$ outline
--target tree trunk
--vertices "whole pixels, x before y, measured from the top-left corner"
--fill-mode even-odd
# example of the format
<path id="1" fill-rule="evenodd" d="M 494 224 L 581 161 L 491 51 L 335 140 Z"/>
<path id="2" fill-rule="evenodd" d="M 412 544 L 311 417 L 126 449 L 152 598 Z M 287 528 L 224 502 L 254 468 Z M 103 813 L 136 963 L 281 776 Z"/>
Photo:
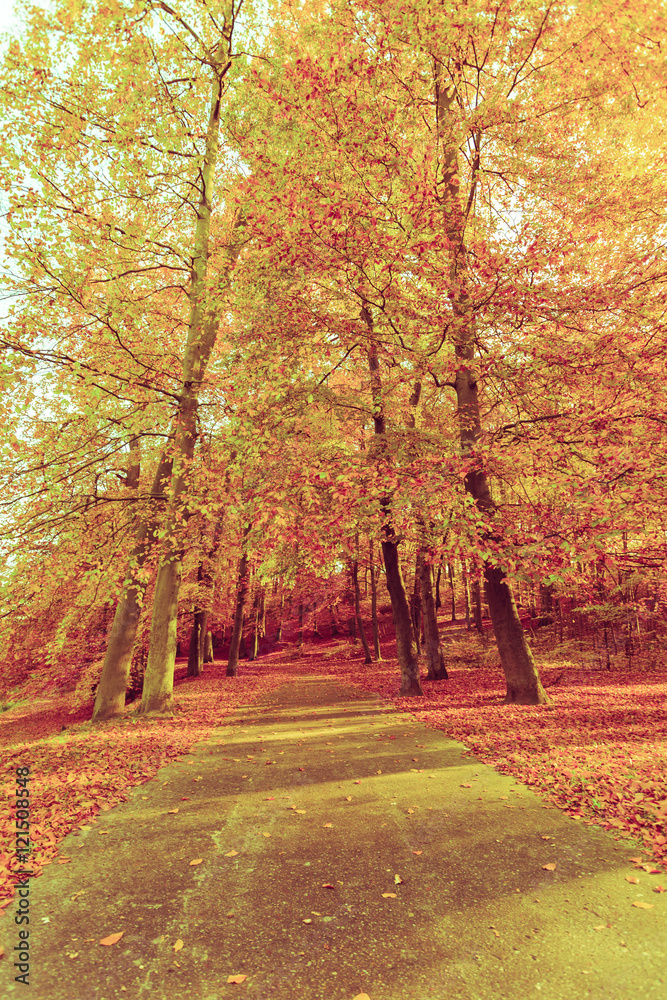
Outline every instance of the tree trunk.
<path id="1" fill-rule="evenodd" d="M 278 622 L 276 630 L 275 639 L 276 642 L 280 642 L 282 638 L 283 621 L 284 609 L 284 591 L 281 591 L 281 596 L 280 601 Z"/>
<path id="2" fill-rule="evenodd" d="M 409 607 L 400 567 L 398 544 L 385 526 L 386 537 L 382 542 L 387 587 L 390 596 L 397 643 L 397 655 L 401 671 L 401 682 L 399 694 L 403 696 L 414 696 L 423 695 L 419 674 L 419 664 Z"/>
<path id="3" fill-rule="evenodd" d="M 371 611 L 374 645 L 374 652 L 375 660 L 378 662 L 382 660 L 377 612 L 377 581 L 374 562 L 373 541 L 371 537 L 369 540 L 369 558 L 370 572 L 371 594 Z"/>
<path id="4" fill-rule="evenodd" d="M 231 271 L 241 249 L 230 242 L 227 253 L 227 266 L 222 268 L 218 288 L 212 294 L 208 288 L 212 205 L 212 195 L 219 148 L 220 116 L 224 79 L 231 63 L 231 26 L 224 34 L 209 64 L 212 70 L 211 97 L 204 155 L 200 171 L 200 193 L 192 259 L 189 326 L 183 361 L 181 392 L 173 423 L 174 465 L 171 482 L 171 496 L 165 524 L 163 548 L 157 579 L 151 626 L 150 647 L 139 714 L 171 712 L 176 646 L 172 639 L 176 632 L 181 565 L 184 542 L 183 530 L 188 518 L 187 498 L 197 434 L 198 395 L 215 342 L 224 305 L 221 294 L 231 283 Z M 243 223 L 241 216 L 237 213 L 235 227 Z"/>
<path id="5" fill-rule="evenodd" d="M 297 639 L 299 648 L 302 648 L 304 643 L 304 604 L 300 600 L 298 608 L 298 635 Z"/>
<path id="6" fill-rule="evenodd" d="M 205 656 L 205 643 L 207 632 L 206 632 L 208 613 L 204 610 L 196 610 L 194 614 L 189 646 L 187 676 L 190 677 L 200 677 L 203 673 L 203 667 Z"/>
<path id="7" fill-rule="evenodd" d="M 213 663 L 214 661 L 213 640 L 211 631 L 206 631 L 204 643 L 204 648 L 203 663 Z"/>
<path id="8" fill-rule="evenodd" d="M 471 582 L 472 599 L 473 607 L 473 616 L 475 628 L 482 637 L 484 631 L 483 624 L 481 594 L 481 586 L 479 577 L 475 576 Z"/>
<path id="9" fill-rule="evenodd" d="M 441 599 L 440 589 L 440 585 L 442 569 L 442 556 L 439 562 L 436 578 L 435 597 L 435 605 L 436 611 L 441 608 L 442 604 Z"/>
<path id="10" fill-rule="evenodd" d="M 415 643 L 418 657 L 421 652 L 421 625 L 422 615 L 421 592 L 419 573 L 420 548 L 417 549 L 414 578 L 411 600 L 410 604 L 411 618 L 413 626 Z"/>
<path id="11" fill-rule="evenodd" d="M 384 519 L 382 546 L 386 582 L 390 597 L 397 644 L 397 654 L 401 675 L 399 694 L 403 696 L 423 696 L 419 675 L 419 664 L 408 602 L 400 567 L 398 548 L 400 540 L 395 536 L 391 518 L 391 498 L 387 495 L 380 500 Z M 373 319 L 365 302 L 360 313 L 369 331 L 368 356 L 370 375 L 374 425 L 374 447 L 369 449 L 370 457 L 378 463 L 390 461 L 386 445 L 386 430 L 382 392 L 382 384 L 376 343 L 373 334 Z"/>
<path id="12" fill-rule="evenodd" d="M 92 716 L 93 722 L 102 721 L 123 713 L 133 651 L 147 583 L 143 568 L 149 555 L 159 521 L 155 507 L 158 499 L 164 499 L 164 487 L 171 474 L 171 459 L 162 454 L 150 492 L 150 506 L 140 518 L 137 528 L 137 538 L 130 561 L 122 598 L 117 606 L 107 645 Z"/>
<path id="13" fill-rule="evenodd" d="M 495 506 L 481 462 L 474 460 L 482 433 L 475 354 L 476 346 L 475 314 L 469 299 L 465 231 L 466 220 L 461 205 L 457 146 L 451 142 L 451 120 L 457 113 L 457 67 L 453 65 L 454 76 L 446 76 L 444 65 L 436 60 L 434 64 L 435 76 L 436 132 L 440 157 L 436 182 L 436 190 L 443 209 L 443 221 L 451 249 L 449 275 L 453 316 L 454 346 L 457 363 L 454 385 L 456 395 L 461 451 L 471 466 L 464 479 L 465 488 L 488 523 L 488 538 L 498 531 Z M 486 560 L 484 566 L 487 600 L 507 685 L 506 703 L 545 704 L 551 703 L 541 684 L 533 656 L 520 623 L 515 602 L 501 569 Z M 479 151 L 478 147 L 472 166 L 472 193 L 476 184 L 479 167 Z"/>
<path id="14" fill-rule="evenodd" d="M 360 595 L 360 590 L 358 576 L 358 562 L 356 559 L 352 561 L 352 577 L 354 589 L 355 613 L 358 629 L 360 636 L 365 658 L 364 663 L 368 664 L 372 662 L 370 650 L 365 633 L 361 614 Z"/>
<path id="15" fill-rule="evenodd" d="M 176 656 L 178 597 L 181 579 L 182 565 L 180 554 L 169 563 L 163 563 L 158 574 L 153 603 L 153 612 L 149 652 L 144 679 L 141 703 L 138 710 L 140 714 L 167 714 L 173 712 L 173 673 Z"/>
<path id="16" fill-rule="evenodd" d="M 424 647 L 427 664 L 427 679 L 432 680 L 449 679 L 445 664 L 439 636 L 436 611 L 433 593 L 431 564 L 427 562 L 425 550 L 420 545 L 417 558 L 417 570 L 420 582 L 425 634 Z"/>
<path id="17" fill-rule="evenodd" d="M 447 565 L 447 569 L 450 586 L 451 602 L 451 622 L 456 624 L 456 599 L 455 588 L 452 565 L 450 561 Z"/>
<path id="18" fill-rule="evenodd" d="M 234 620 L 226 671 L 226 676 L 235 678 L 238 674 L 238 660 L 243 627 L 243 619 L 245 602 L 248 588 L 248 557 L 245 545 L 250 526 L 246 525 L 243 535 L 243 550 L 239 563 L 236 604 Z"/>

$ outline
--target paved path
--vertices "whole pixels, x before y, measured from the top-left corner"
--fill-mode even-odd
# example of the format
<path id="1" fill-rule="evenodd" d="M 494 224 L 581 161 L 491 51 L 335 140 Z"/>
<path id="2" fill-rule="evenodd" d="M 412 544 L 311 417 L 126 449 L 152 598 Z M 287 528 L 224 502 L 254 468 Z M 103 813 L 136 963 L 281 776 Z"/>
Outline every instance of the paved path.
<path id="1" fill-rule="evenodd" d="M 1 927 L 6 956 L 0 970 L 0 998 L 33 997 L 43 1000 L 114 1000 L 126 997 L 159 1000 L 216 1000 L 234 996 L 258 1000 L 350 1000 L 364 992 L 373 1000 L 581 1000 L 664 1000 L 667 995 L 667 900 L 650 889 L 659 877 L 639 873 L 639 885 L 628 884 L 630 848 L 545 806 L 529 789 L 464 755 L 462 745 L 367 696 L 323 678 L 299 678 L 236 716 L 181 762 L 162 768 L 155 779 L 135 789 L 130 800 L 103 814 L 89 830 L 66 839 L 61 851 L 72 863 L 52 866 L 31 886 L 31 986 L 14 983 L 10 954 L 18 936 L 10 906 Z M 121 930 L 124 936 L 114 946 L 101 946 L 98 940 Z M 651 910 L 631 907 L 634 900 L 654 904 Z M 246 975 L 242 984 L 227 984 L 231 975 Z"/>

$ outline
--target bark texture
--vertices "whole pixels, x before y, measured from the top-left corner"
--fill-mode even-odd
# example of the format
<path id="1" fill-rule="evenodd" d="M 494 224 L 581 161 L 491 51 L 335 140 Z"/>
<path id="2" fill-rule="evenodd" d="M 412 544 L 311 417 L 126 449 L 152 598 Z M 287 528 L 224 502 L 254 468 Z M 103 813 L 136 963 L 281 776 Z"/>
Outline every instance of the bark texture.
<path id="1" fill-rule="evenodd" d="M 239 563 L 237 593 L 234 622 L 230 644 L 226 676 L 235 678 L 238 674 L 238 663 L 243 627 L 244 610 L 248 587 L 248 555 L 244 548 Z M 244 531 L 244 543 L 248 533 L 249 527 Z"/>
<path id="2" fill-rule="evenodd" d="M 361 612 L 360 591 L 358 576 L 358 562 L 356 559 L 352 561 L 352 577 L 354 589 L 355 614 L 365 658 L 364 662 L 368 664 L 372 662 L 371 653 L 365 633 Z"/>
<path id="3" fill-rule="evenodd" d="M 438 630 L 436 610 L 433 592 L 431 564 L 427 560 L 425 551 L 421 547 L 418 552 L 417 563 L 417 571 L 420 583 L 424 623 L 424 652 L 427 664 L 427 679 L 432 680 L 448 679 L 448 673 L 446 668 Z"/>
<path id="4" fill-rule="evenodd" d="M 147 582 L 144 567 L 154 543 L 155 534 L 164 504 L 164 487 L 171 474 L 171 461 L 164 454 L 160 460 L 149 495 L 148 504 L 137 525 L 135 546 L 130 561 L 122 596 L 117 606 L 109 636 L 93 711 L 92 720 L 98 722 L 123 714 L 133 653 Z"/>

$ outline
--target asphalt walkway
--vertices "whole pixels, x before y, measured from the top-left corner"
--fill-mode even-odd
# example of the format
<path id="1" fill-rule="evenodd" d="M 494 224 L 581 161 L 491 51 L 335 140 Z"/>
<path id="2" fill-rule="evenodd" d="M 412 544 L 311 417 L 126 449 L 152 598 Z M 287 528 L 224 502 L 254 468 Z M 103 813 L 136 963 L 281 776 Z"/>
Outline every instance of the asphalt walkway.
<path id="1" fill-rule="evenodd" d="M 1 926 L 5 954 L 0 971 L 0 996 L 63 1000 L 118 1000 L 125 997 L 159 1000 L 216 1000 L 235 996 L 258 1000 L 350 1000 L 364 993 L 373 1000 L 582 1000 L 664 1000 L 667 996 L 667 898 L 651 891 L 657 877 L 641 872 L 633 884 L 632 848 L 545 806 L 528 788 L 463 754 L 466 748 L 377 700 L 323 678 L 301 677 L 236 715 L 182 761 L 163 767 L 153 780 L 133 790 L 130 800 L 101 815 L 89 829 L 67 837 L 60 854 L 71 862 L 51 865 L 30 887 L 30 987 L 14 982 L 11 953 L 19 935 L 10 906 Z M 115 945 L 98 942 L 122 931 Z"/>

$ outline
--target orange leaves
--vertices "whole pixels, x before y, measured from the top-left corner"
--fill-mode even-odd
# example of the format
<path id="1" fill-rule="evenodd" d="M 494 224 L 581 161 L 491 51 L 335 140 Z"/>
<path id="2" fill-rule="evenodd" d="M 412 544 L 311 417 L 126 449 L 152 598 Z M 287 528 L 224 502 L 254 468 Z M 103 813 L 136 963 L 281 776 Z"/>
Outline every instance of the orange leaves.
<path id="1" fill-rule="evenodd" d="M 382 895 L 383 898 L 397 898 L 397 894 L 392 892 L 383 892 Z"/>
<path id="2" fill-rule="evenodd" d="M 244 982 L 248 978 L 247 975 L 241 974 L 232 975 L 228 976 L 227 981 L 226 979 L 227 984 L 240 984 Z"/>
<path id="3" fill-rule="evenodd" d="M 190 866 L 197 866 L 203 863 L 203 858 L 198 858 L 191 860 L 189 863 Z"/>
<path id="4" fill-rule="evenodd" d="M 625 879 L 628 883 L 633 884 L 639 884 L 639 879 L 635 876 L 626 876 Z"/>
<path id="5" fill-rule="evenodd" d="M 233 849 L 232 849 L 223 856 L 227 857 L 231 857 L 229 858 L 236 857 L 239 853 L 239 852 Z"/>
<path id="6" fill-rule="evenodd" d="M 113 933 L 104 938 L 99 941 L 99 944 L 105 946 L 112 946 L 116 944 L 124 936 L 124 931 L 120 931 L 122 932 Z"/>
<path id="7" fill-rule="evenodd" d="M 556 870 L 556 864 L 554 863 L 548 863 L 541 866 L 543 870 L 552 871 Z"/>
<path id="8" fill-rule="evenodd" d="M 174 943 L 172 947 L 174 952 L 176 953 L 182 950 L 184 946 L 184 944 L 183 940 L 179 939 Z"/>

